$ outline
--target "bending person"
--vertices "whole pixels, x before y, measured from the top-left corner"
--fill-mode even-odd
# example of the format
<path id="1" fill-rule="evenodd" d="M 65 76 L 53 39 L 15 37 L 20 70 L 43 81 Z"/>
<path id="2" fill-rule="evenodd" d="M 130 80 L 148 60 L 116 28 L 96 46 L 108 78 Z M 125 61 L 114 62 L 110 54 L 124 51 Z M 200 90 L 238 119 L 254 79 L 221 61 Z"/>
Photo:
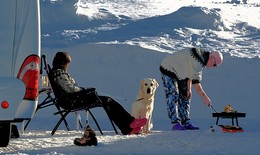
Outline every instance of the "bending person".
<path id="1" fill-rule="evenodd" d="M 192 94 L 192 85 L 194 86 L 195 90 L 201 98 L 205 105 L 211 107 L 212 104 L 210 99 L 205 92 L 201 84 L 202 76 L 202 71 L 204 67 L 211 68 L 216 67 L 220 65 L 223 61 L 223 55 L 219 52 L 211 52 L 198 48 L 188 48 L 180 51 L 175 52 L 169 56 L 163 59 L 161 63 L 160 68 L 167 104 L 168 115 L 173 125 L 172 130 L 198 130 L 199 128 L 192 125 L 190 121 L 190 105 Z"/>

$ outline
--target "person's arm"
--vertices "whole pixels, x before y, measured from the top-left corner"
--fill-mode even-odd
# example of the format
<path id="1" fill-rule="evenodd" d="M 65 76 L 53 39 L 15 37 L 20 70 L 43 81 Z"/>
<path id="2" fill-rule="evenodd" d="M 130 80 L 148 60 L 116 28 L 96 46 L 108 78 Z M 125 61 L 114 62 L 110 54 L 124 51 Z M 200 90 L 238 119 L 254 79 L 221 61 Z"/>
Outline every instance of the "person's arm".
<path id="1" fill-rule="evenodd" d="M 204 104 L 209 107 L 211 106 L 211 101 L 203 89 L 202 85 L 200 84 L 202 83 L 196 83 L 194 84 L 193 84 L 195 89 L 198 94 L 202 99 Z"/>
<path id="2" fill-rule="evenodd" d="M 189 79 L 187 82 L 187 98 L 190 99 L 191 99 L 192 93 L 192 89 L 191 91 L 192 87 L 192 80 Z"/>
<path id="3" fill-rule="evenodd" d="M 75 81 L 71 79 L 74 79 L 66 72 L 62 70 L 56 70 L 58 71 L 54 72 L 55 80 L 62 88 L 66 93 L 71 93 L 78 92 L 82 89 L 81 88 L 76 86 L 75 83 Z"/>

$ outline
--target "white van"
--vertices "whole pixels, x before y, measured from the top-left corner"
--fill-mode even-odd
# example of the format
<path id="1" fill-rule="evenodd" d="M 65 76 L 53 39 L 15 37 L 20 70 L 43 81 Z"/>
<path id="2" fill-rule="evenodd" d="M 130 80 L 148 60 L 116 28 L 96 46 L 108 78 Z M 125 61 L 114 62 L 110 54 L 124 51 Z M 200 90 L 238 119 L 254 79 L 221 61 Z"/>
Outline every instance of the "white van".
<path id="1" fill-rule="evenodd" d="M 0 3 L 0 55 L 0 124 L 0 147 L 5 147 L 9 144 L 11 132 L 11 125 L 17 122 L 21 122 L 32 118 L 35 112 L 38 101 L 38 91 L 40 60 L 41 45 L 40 42 L 40 7 L 39 0 L 1 0 Z"/>

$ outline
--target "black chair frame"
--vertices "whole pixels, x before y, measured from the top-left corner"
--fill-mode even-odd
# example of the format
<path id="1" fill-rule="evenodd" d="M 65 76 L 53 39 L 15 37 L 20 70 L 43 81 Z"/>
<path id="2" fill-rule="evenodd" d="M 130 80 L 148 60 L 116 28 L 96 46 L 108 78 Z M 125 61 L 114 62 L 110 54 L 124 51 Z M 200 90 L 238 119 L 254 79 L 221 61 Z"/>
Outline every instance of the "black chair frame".
<path id="1" fill-rule="evenodd" d="M 71 113 L 71 112 L 86 111 L 87 115 L 90 114 L 101 134 L 103 135 L 103 133 L 98 122 L 97 121 L 95 117 L 91 111 L 90 108 L 86 107 L 78 109 L 64 109 L 58 105 L 56 97 L 53 97 L 52 97 L 50 93 L 52 92 L 54 96 L 56 95 L 55 94 L 52 87 L 51 86 L 52 81 L 50 79 L 50 66 L 51 65 L 47 64 L 46 57 L 45 55 L 42 55 L 42 60 L 44 64 L 44 68 L 47 74 L 49 81 L 51 89 L 51 91 L 48 95 L 44 102 L 40 105 L 39 109 L 53 105 L 55 105 L 58 111 L 53 114 L 56 115 L 60 115 L 61 117 L 53 129 L 51 133 L 51 135 L 54 135 L 59 126 L 60 126 L 61 122 L 64 122 L 65 126 L 66 126 L 67 130 L 70 130 L 69 126 L 66 120 L 67 115 Z M 109 119 L 114 130 L 117 135 L 118 133 L 118 132 L 109 114 L 109 112 L 106 106 L 101 106 L 105 111 L 106 112 Z M 86 124 L 88 127 L 89 123 L 88 118 L 86 118 Z M 79 122 L 81 126 L 82 128 L 82 124 L 83 123 Z M 51 103 L 47 104 L 49 103 L 47 102 L 53 102 Z M 97 99 L 98 97 L 96 93 Z M 101 100 L 100 103 L 102 104 Z M 92 108 L 97 108 L 95 107 L 94 107 Z"/>

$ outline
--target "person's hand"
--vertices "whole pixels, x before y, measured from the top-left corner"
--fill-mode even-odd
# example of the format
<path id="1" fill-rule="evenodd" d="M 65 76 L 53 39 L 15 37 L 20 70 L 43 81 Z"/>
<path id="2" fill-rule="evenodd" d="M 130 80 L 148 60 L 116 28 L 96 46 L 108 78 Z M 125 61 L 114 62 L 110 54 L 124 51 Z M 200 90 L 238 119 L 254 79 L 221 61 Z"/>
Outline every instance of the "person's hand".
<path id="1" fill-rule="evenodd" d="M 211 107 L 212 105 L 211 101 L 208 96 L 205 96 L 201 99 L 203 99 L 203 102 L 206 106 Z"/>
<path id="2" fill-rule="evenodd" d="M 187 96 L 185 96 L 189 99 L 191 99 L 192 95 L 192 91 L 191 90 L 187 90 Z"/>

